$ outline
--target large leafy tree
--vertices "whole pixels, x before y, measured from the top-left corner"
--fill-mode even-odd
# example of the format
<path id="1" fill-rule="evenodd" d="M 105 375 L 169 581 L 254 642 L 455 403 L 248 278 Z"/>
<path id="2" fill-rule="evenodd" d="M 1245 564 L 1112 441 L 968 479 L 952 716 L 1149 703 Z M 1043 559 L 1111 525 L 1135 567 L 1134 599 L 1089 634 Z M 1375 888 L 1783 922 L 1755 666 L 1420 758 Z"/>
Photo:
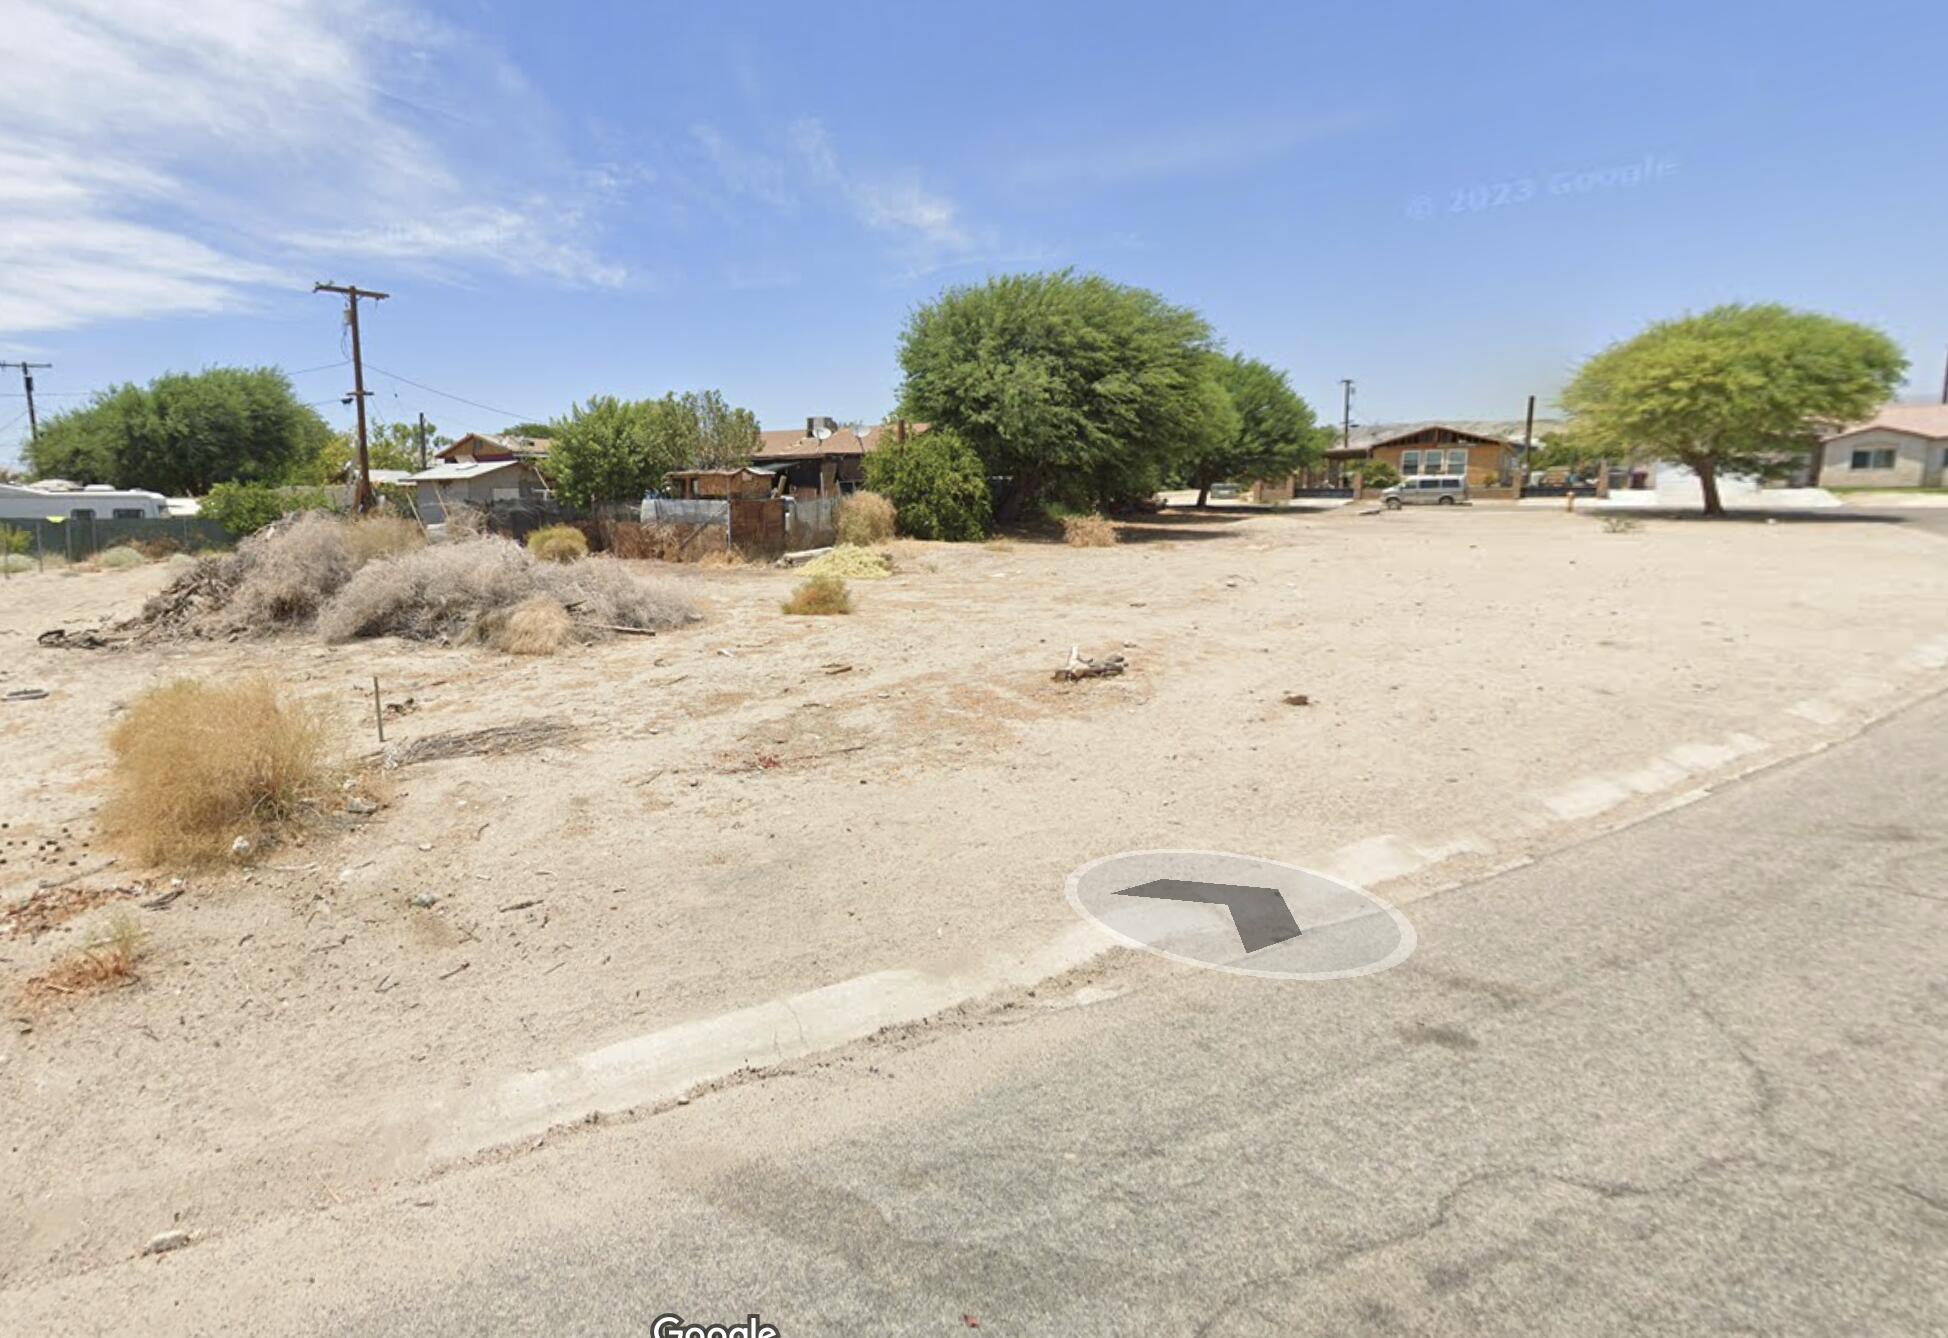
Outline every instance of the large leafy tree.
<path id="1" fill-rule="evenodd" d="M 296 398 L 285 374 L 273 368 L 212 368 L 196 374 L 165 374 L 144 387 L 127 384 L 99 393 L 88 406 L 53 418 L 26 453 L 36 475 L 151 489 L 171 495 L 199 495 L 220 481 L 277 482 L 287 478 L 295 463 L 316 454 L 331 433 L 323 418 Z"/>
<path id="2" fill-rule="evenodd" d="M 1005 480 L 999 517 L 1011 520 L 1038 500 L 1101 505 L 1156 486 L 1163 472 L 1198 440 L 1203 417 L 1215 407 L 1203 359 L 1212 344 L 1210 328 L 1194 311 L 1169 304 L 1153 292 L 1066 272 L 996 277 L 981 285 L 954 288 L 912 314 L 901 338 L 900 412 L 906 417 L 953 430 L 975 450 L 989 474 Z"/>
<path id="3" fill-rule="evenodd" d="M 749 461 L 758 444 L 756 418 L 747 410 L 727 405 L 720 393 L 707 390 L 634 402 L 601 395 L 574 407 L 570 414 L 547 429 L 553 441 L 547 463 L 555 489 L 573 504 L 587 506 L 606 501 L 634 500 L 661 486 L 667 473 L 678 469 L 732 467 Z"/>
<path id="4" fill-rule="evenodd" d="M 1868 416 L 1891 396 L 1906 370 L 1906 360 L 1892 340 L 1871 327 L 1775 304 L 1731 305 L 1655 325 L 1586 361 L 1561 398 L 1575 417 L 1573 433 L 1580 446 L 1618 458 L 1675 458 L 1699 475 L 1706 514 L 1723 514 L 1717 482 L 1720 473 L 1772 474 L 1783 462 L 1814 448 L 1823 427 Z"/>
<path id="5" fill-rule="evenodd" d="M 1285 374 L 1263 362 L 1240 354 L 1227 358 L 1212 354 L 1208 361 L 1214 382 L 1224 391 L 1231 413 L 1209 415 L 1212 426 L 1224 429 L 1211 432 L 1186 458 L 1182 474 L 1198 491 L 1197 506 L 1206 506 L 1211 485 L 1219 481 L 1273 479 L 1290 475 L 1320 455 L 1320 435 L 1312 407 L 1292 389 Z"/>

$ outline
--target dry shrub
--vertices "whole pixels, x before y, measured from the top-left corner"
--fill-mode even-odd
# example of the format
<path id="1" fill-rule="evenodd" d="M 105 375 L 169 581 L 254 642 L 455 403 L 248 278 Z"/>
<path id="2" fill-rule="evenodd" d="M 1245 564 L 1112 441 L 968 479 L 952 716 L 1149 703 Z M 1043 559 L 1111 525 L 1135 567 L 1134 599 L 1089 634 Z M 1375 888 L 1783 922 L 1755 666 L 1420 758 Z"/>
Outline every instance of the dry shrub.
<path id="1" fill-rule="evenodd" d="M 224 856 L 237 836 L 263 837 L 292 824 L 332 783 L 331 729 L 319 709 L 287 697 L 274 679 L 264 675 L 218 686 L 185 680 L 154 689 L 136 700 L 111 735 L 111 790 L 101 818 L 107 840 L 150 864 L 206 862 Z"/>
<path id="2" fill-rule="evenodd" d="M 23 572 L 35 570 L 37 565 L 35 559 L 25 555 L 24 554 L 0 554 L 0 570 L 8 573 Z"/>
<path id="3" fill-rule="evenodd" d="M 56 994 L 74 994 L 134 980 L 145 937 L 132 913 L 124 907 L 112 914 L 103 928 L 81 949 L 54 965 L 49 971 L 28 981 L 23 993 L 30 998 Z"/>
<path id="4" fill-rule="evenodd" d="M 799 585 L 788 600 L 781 606 L 784 613 L 791 615 L 820 615 L 847 614 L 852 611 L 851 597 L 844 580 L 831 576 L 813 576 Z"/>
<path id="5" fill-rule="evenodd" d="M 803 570 L 807 576 L 863 580 L 885 579 L 892 574 L 890 561 L 886 556 L 871 549 L 850 544 L 842 544 L 808 563 Z"/>
<path id="6" fill-rule="evenodd" d="M 148 560 L 144 554 L 129 546 L 117 546 L 102 551 L 96 554 L 94 561 L 99 567 L 109 570 L 120 570 L 145 565 Z"/>
<path id="7" fill-rule="evenodd" d="M 150 561 L 158 561 L 166 559 L 181 552 L 183 548 L 176 538 L 165 534 L 147 538 L 130 539 L 124 546 L 134 550 Z"/>
<path id="8" fill-rule="evenodd" d="M 516 655 L 552 655 L 575 639 L 574 620 L 557 600 L 537 594 L 504 611 L 499 611 L 482 619 L 478 626 L 486 643 L 505 653 Z"/>
<path id="9" fill-rule="evenodd" d="M 700 558 L 695 565 L 701 569 L 732 569 L 745 568 L 754 565 L 751 559 L 732 547 L 707 553 Z"/>
<path id="10" fill-rule="evenodd" d="M 1113 546 L 1119 540 L 1114 524 L 1100 514 L 1063 516 L 1062 521 L 1065 541 L 1068 545 L 1078 547 L 1098 547 Z"/>
<path id="11" fill-rule="evenodd" d="M 347 548 L 357 566 L 379 558 L 395 556 L 424 546 L 425 538 L 422 529 L 415 521 L 399 516 L 370 515 L 345 523 L 344 535 Z"/>
<path id="12" fill-rule="evenodd" d="M 528 536 L 526 543 L 528 551 L 541 560 L 559 563 L 573 562 L 588 556 L 589 546 L 586 536 L 576 527 L 569 525 L 553 525 L 537 529 Z"/>
<path id="13" fill-rule="evenodd" d="M 359 566 L 347 537 L 352 526 L 325 512 L 308 511 L 269 526 L 241 542 L 234 557 L 219 560 L 231 564 L 238 580 L 224 610 L 231 622 L 254 631 L 271 630 L 274 625 L 309 621 L 329 598 L 345 585 Z"/>
<path id="14" fill-rule="evenodd" d="M 542 564 L 509 540 L 491 537 L 431 546 L 365 566 L 327 606 L 319 617 L 320 634 L 332 641 L 387 635 L 423 640 L 456 640 L 468 636 L 482 618 L 541 594 L 590 624 L 650 629 L 673 627 L 694 619 L 694 608 L 682 593 L 664 584 L 639 580 L 615 560 L 598 558 L 566 565 Z"/>
<path id="15" fill-rule="evenodd" d="M 896 509 L 891 500 L 879 494 L 860 490 L 847 496 L 839 503 L 835 522 L 838 543 L 865 546 L 893 538 L 896 522 Z"/>
<path id="16" fill-rule="evenodd" d="M 449 503 L 443 509 L 442 534 L 446 539 L 461 539 L 484 536 L 487 532 L 487 516 L 482 509 L 463 503 Z"/>
<path id="17" fill-rule="evenodd" d="M 609 528 L 607 547 L 611 555 L 618 558 L 634 560 L 650 560 L 664 558 L 669 547 L 671 526 L 663 525 L 647 525 L 636 522 L 615 522 Z"/>

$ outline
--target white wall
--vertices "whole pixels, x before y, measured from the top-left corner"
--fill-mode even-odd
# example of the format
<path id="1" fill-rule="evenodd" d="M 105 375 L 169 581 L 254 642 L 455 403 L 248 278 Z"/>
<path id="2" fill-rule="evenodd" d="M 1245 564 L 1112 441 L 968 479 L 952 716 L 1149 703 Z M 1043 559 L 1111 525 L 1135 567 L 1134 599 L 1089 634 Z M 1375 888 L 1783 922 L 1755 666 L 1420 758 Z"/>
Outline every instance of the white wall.
<path id="1" fill-rule="evenodd" d="M 1942 481 L 1942 457 L 1948 441 L 1923 439 L 1909 434 L 1877 429 L 1868 429 L 1826 442 L 1822 449 L 1821 485 L 1831 487 L 1893 487 L 1938 486 Z M 1895 457 L 1891 469 L 1857 470 L 1851 467 L 1854 451 L 1892 450 Z"/>

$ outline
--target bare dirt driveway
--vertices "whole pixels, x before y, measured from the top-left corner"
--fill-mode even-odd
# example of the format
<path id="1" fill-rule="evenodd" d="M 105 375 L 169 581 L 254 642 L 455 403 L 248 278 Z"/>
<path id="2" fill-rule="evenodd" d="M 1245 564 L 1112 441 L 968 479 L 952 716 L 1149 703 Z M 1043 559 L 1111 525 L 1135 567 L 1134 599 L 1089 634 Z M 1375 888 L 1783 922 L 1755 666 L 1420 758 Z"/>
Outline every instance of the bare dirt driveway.
<path id="1" fill-rule="evenodd" d="M 1401 903 L 1676 803 L 1730 776 L 1822 745 L 1948 682 L 1948 551 L 1939 535 L 1876 520 L 1648 524 L 1617 534 L 1587 516 L 1480 507 L 1458 512 L 1166 515 L 1113 547 L 900 545 L 894 578 L 860 586 L 849 618 L 785 618 L 776 607 L 796 578 L 772 569 L 684 573 L 707 617 L 692 629 L 536 660 L 386 641 L 331 647 L 305 637 L 108 652 L 42 650 L 35 633 L 133 609 L 168 576 L 159 570 L 17 578 L 0 589 L 0 691 L 42 687 L 47 697 L 0 706 L 8 777 L 0 939 L 0 1108 L 7 1112 L 0 1279 L 18 1286 L 129 1257 L 155 1232 L 178 1227 L 200 1238 L 423 1181 L 466 1157 L 521 1155 L 535 1131 L 501 1114 L 538 1092 L 545 1112 L 614 1109 L 606 1075 L 639 1039 L 887 971 L 934 1001 L 1062 964 L 1077 922 L 1060 891 L 1069 870 L 1124 849 L 1189 847 L 1263 855 L 1341 874 Z M 137 982 L 105 993 L 21 1002 L 23 984 L 90 934 L 99 908 L 60 921 L 49 905 L 84 889 L 133 904 L 159 900 L 173 872 L 108 864 L 91 831 L 114 715 L 145 687 L 264 668 L 341 711 L 348 751 L 373 750 L 371 677 L 381 680 L 393 743 L 511 724 L 559 724 L 554 741 L 530 751 L 423 762 L 395 770 L 388 806 L 231 869 L 189 875 L 173 902 L 136 912 L 149 940 Z M 1071 648 L 1128 657 L 1122 678 L 1053 683 Z M 783 1026 L 778 1056 L 816 1039 Z"/>

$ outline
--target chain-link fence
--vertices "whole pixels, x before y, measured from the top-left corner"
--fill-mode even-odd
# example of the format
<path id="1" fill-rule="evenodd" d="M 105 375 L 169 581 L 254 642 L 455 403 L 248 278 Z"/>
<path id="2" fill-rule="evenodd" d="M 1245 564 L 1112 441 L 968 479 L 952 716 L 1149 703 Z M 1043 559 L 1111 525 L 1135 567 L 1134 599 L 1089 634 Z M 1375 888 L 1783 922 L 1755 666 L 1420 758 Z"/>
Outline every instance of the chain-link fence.
<path id="1" fill-rule="evenodd" d="M 110 548 L 131 547 L 151 558 L 230 547 L 236 539 L 224 526 L 205 518 L 190 516 L 143 518 L 99 518 L 81 514 L 66 518 L 0 519 L 0 552 L 13 561 L 0 560 L 8 575 L 24 565 L 19 559 L 28 559 L 37 571 L 53 560 L 66 563 L 83 562 Z"/>

